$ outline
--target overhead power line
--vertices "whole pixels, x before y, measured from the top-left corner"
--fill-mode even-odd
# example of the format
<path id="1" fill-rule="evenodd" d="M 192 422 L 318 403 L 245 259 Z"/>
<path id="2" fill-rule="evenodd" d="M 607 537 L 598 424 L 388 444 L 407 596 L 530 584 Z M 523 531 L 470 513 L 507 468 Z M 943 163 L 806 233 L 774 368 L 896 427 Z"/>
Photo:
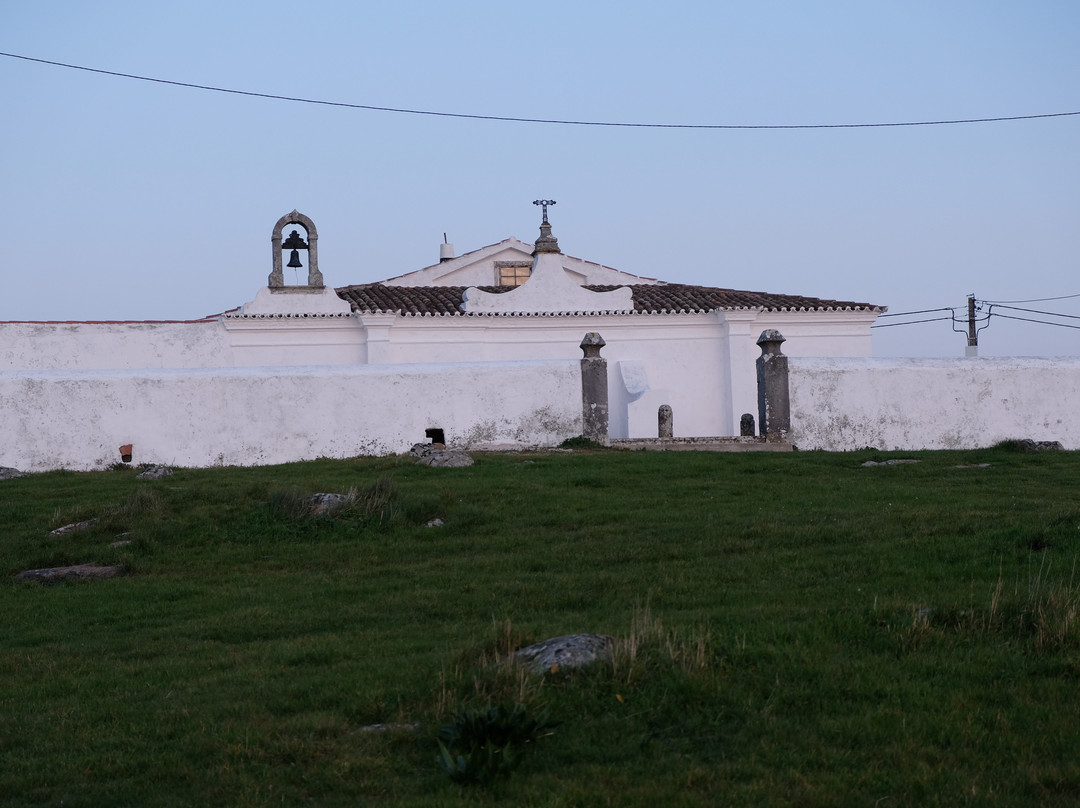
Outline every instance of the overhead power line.
<path id="1" fill-rule="evenodd" d="M 1080 319 L 1080 316 L 1048 312 L 998 304 L 992 304 L 990 309 L 997 308 L 1001 308 L 1011 310 L 1020 311 L 1047 316 L 1057 317 L 1069 319 Z M 997 315 L 1001 317 L 1006 315 Z"/>
<path id="2" fill-rule="evenodd" d="M 896 327 L 922 323 L 941 321 L 948 321 L 956 319 L 951 316 L 947 317 L 941 317 L 924 319 L 912 321 L 880 324 L 875 324 L 870 327 L 875 328 Z"/>
<path id="3" fill-rule="evenodd" d="M 1042 302 L 1046 302 L 1060 300 L 1071 299 L 1080 297 L 1080 293 L 1068 295 L 1035 299 L 1004 301 L 980 301 L 987 304 L 999 305 L 1027 303 Z"/>
<path id="4" fill-rule="evenodd" d="M 1080 111 L 961 119 L 839 124 L 740 124 L 688 124 L 617 122 L 533 118 L 448 112 L 350 103 L 264 93 L 185 82 L 101 69 L 9 53 L 0 52 L 0 56 L 86 72 L 193 89 L 274 100 L 371 111 L 476 120 L 580 126 L 669 129 L 716 130 L 780 130 L 878 128 L 970 124 L 1080 116 Z"/>
<path id="5" fill-rule="evenodd" d="M 896 317 L 944 311 L 954 312 L 954 307 L 942 307 L 933 309 L 894 313 L 880 314 L 878 319 L 889 317 Z M 939 319 L 948 319 L 946 318 L 936 318 Z"/>
<path id="6" fill-rule="evenodd" d="M 1080 326 L 1063 323 L 1058 323 L 1014 316 L 996 313 L 993 315 L 1005 319 L 1007 319 L 1028 322 L 1053 326 L 1064 327 L 1074 329 L 1080 329 Z"/>

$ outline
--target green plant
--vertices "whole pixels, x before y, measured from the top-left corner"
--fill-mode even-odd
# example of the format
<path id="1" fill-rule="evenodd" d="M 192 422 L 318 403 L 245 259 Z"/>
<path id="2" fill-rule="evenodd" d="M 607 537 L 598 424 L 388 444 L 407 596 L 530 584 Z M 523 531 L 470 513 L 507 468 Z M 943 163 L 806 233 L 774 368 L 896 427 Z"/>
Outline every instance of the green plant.
<path id="1" fill-rule="evenodd" d="M 373 520 L 381 522 L 389 519 L 392 514 L 391 502 L 393 495 L 393 485 L 390 477 L 382 476 L 365 488 L 350 487 L 344 494 L 321 495 L 304 494 L 293 488 L 278 488 L 271 491 L 267 498 L 267 507 L 272 515 L 289 520 L 301 520 L 317 516 L 362 521 Z"/>
<path id="2" fill-rule="evenodd" d="M 437 738 L 439 750 L 438 760 L 442 768 L 454 782 L 461 784 L 482 785 L 507 774 L 518 766 L 527 747 L 556 726 L 545 710 L 532 716 L 524 704 L 516 704 L 511 710 L 499 705 L 489 707 L 485 710 L 467 709 L 460 711 L 452 723 L 441 728 Z"/>
<path id="3" fill-rule="evenodd" d="M 388 476 L 381 476 L 368 486 L 361 489 L 351 488 L 348 493 L 346 505 L 342 510 L 342 516 L 361 520 L 374 519 L 385 522 L 393 514 L 391 505 L 394 493 L 392 478 Z"/>
<path id="4" fill-rule="evenodd" d="M 1022 440 L 1018 439 L 1007 439 L 994 444 L 991 448 L 994 450 L 1004 452 L 1014 452 L 1018 453 L 1031 451 L 1024 444 Z"/>
<path id="5" fill-rule="evenodd" d="M 584 449 L 589 450 L 604 449 L 603 445 L 596 441 L 582 436 L 576 436 L 565 440 L 558 447 L 562 449 Z"/>

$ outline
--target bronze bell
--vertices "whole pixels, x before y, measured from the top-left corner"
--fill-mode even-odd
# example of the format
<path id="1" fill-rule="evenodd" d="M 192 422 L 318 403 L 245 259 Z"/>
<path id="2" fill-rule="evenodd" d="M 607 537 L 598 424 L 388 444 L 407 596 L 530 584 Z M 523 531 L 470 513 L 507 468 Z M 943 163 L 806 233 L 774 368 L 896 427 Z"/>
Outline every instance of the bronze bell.
<path id="1" fill-rule="evenodd" d="M 293 230 L 289 236 L 282 244 L 283 249 L 291 249 L 290 259 L 287 266 L 291 268 L 299 268 L 303 266 L 299 257 L 298 249 L 309 249 L 308 244 L 301 238 L 296 230 Z"/>

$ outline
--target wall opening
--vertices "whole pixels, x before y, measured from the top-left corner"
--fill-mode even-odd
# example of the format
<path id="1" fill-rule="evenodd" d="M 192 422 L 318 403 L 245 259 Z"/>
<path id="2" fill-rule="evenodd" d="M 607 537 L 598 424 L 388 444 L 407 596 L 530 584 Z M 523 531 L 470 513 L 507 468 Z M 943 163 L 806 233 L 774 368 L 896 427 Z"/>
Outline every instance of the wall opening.
<path id="1" fill-rule="evenodd" d="M 444 430 L 440 428 L 427 428 L 425 432 L 426 437 L 430 439 L 432 444 L 439 444 L 445 446 L 445 441 Z"/>

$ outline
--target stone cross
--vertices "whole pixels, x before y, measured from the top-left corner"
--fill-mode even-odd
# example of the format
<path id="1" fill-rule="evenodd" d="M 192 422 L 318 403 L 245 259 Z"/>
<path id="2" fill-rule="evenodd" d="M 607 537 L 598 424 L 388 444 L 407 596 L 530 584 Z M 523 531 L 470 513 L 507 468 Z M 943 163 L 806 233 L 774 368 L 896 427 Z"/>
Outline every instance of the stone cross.
<path id="1" fill-rule="evenodd" d="M 532 204 L 542 206 L 543 223 L 548 224 L 548 219 L 547 208 L 556 204 L 556 200 L 546 200 L 542 199 L 540 200 L 534 200 Z"/>

